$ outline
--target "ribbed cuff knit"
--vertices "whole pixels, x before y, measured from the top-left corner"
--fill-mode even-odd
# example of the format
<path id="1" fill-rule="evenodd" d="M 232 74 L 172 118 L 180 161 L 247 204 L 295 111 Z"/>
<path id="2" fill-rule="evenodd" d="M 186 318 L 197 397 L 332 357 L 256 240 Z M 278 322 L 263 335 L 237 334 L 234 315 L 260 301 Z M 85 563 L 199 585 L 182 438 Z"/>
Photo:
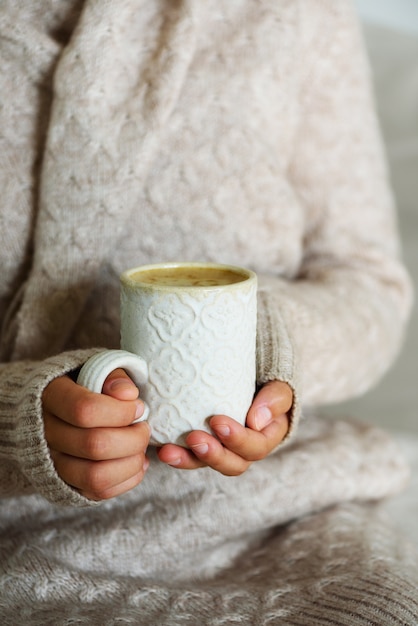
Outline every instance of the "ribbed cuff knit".
<path id="1" fill-rule="evenodd" d="M 257 353 L 257 381 L 259 385 L 275 380 L 279 380 L 288 384 L 293 392 L 293 403 L 290 414 L 290 428 L 284 441 L 288 441 L 291 436 L 295 433 L 300 416 L 300 394 L 294 350 L 290 337 L 279 310 L 274 306 L 269 297 L 269 292 L 260 290 L 258 294 Z"/>
<path id="2" fill-rule="evenodd" d="M 36 492 L 55 504 L 77 506 L 89 506 L 95 503 L 82 496 L 63 481 L 56 473 L 44 435 L 42 412 L 42 393 L 50 381 L 79 367 L 98 350 L 80 350 L 63 353 L 40 362 L 29 361 L 9 363 L 0 369 L 0 492 L 3 496 L 24 494 Z"/>

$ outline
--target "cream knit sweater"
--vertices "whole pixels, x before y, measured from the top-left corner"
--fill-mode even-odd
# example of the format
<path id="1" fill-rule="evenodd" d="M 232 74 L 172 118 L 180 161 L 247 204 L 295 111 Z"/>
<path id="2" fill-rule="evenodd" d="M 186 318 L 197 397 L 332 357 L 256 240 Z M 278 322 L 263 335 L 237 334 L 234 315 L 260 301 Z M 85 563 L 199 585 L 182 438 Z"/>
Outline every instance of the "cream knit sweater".
<path id="1" fill-rule="evenodd" d="M 387 370 L 399 349 L 411 302 L 410 284 L 399 257 L 395 218 L 359 30 L 347 0 L 4 0 L 0 5 L 0 230 L 0 314 L 2 319 L 0 385 L 0 614 L 3 624 L 325 624 L 415 624 L 418 615 L 413 559 L 367 507 L 351 501 L 377 499 L 399 490 L 408 472 L 389 438 L 379 431 L 350 421 L 326 422 L 305 409 L 363 393 Z M 118 273 L 131 266 L 166 260 L 207 260 L 251 266 L 260 276 L 257 364 L 258 383 L 277 378 L 289 382 L 296 396 L 288 444 L 238 478 L 227 478 L 205 469 L 187 473 L 163 466 L 150 450 L 151 465 L 143 484 L 123 497 L 95 506 L 57 477 L 43 435 L 41 395 L 49 381 L 80 366 L 97 348 L 118 346 Z M 276 527 L 307 515 L 282 529 Z M 306 413 L 298 426 L 301 405 Z"/>

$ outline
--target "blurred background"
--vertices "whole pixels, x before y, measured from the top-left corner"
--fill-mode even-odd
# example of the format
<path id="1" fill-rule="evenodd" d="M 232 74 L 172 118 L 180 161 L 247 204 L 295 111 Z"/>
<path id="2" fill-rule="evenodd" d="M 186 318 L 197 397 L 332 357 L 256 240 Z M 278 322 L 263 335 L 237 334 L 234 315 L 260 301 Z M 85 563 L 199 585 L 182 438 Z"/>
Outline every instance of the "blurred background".
<path id="1" fill-rule="evenodd" d="M 325 413 L 332 415 L 350 415 L 381 426 L 393 432 L 411 468 L 411 479 L 406 490 L 385 504 L 386 511 L 391 522 L 418 545 L 418 0 L 354 0 L 361 20 L 372 69 L 379 117 L 385 143 L 393 188 L 397 204 L 404 259 L 414 282 L 416 301 L 404 347 L 395 364 L 378 386 L 359 399 L 325 409 Z"/>
<path id="2" fill-rule="evenodd" d="M 362 22 L 365 40 L 372 68 L 379 117 L 386 147 L 394 193 L 397 203 L 405 263 L 412 275 L 418 301 L 418 0 L 354 0 Z M 418 435 L 418 309 L 416 303 L 404 347 L 396 363 L 378 386 L 361 398 L 326 410 L 330 414 L 340 413 L 355 415 L 367 421 L 372 421 L 392 430 Z"/>

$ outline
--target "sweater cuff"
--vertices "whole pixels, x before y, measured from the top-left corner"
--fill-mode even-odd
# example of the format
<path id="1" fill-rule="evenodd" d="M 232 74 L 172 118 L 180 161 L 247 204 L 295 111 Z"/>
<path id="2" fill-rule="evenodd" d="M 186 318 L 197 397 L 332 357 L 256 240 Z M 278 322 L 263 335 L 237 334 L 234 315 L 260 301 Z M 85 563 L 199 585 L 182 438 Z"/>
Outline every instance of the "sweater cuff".
<path id="1" fill-rule="evenodd" d="M 257 384 L 262 385 L 270 381 L 277 380 L 287 383 L 293 391 L 293 403 L 289 414 L 290 422 L 289 430 L 283 442 L 288 442 L 295 434 L 300 417 L 301 410 L 300 405 L 300 388 L 298 378 L 298 372 L 295 362 L 295 355 L 292 341 L 279 310 L 272 302 L 268 291 L 258 291 L 257 334 Z"/>
<path id="2" fill-rule="evenodd" d="M 45 388 L 53 379 L 66 374 L 79 367 L 91 356 L 96 353 L 97 349 L 66 352 L 39 362 L 17 362 L 4 365 L 1 371 L 0 402 L 0 421 L 1 429 L 0 446 L 3 468 L 0 479 L 0 490 L 8 495 L 18 495 L 35 491 L 54 504 L 83 507 L 98 504 L 84 497 L 60 478 L 55 469 L 44 434 L 44 427 L 42 409 L 42 395 Z M 5 483 L 8 474 L 14 476 L 12 491 Z"/>

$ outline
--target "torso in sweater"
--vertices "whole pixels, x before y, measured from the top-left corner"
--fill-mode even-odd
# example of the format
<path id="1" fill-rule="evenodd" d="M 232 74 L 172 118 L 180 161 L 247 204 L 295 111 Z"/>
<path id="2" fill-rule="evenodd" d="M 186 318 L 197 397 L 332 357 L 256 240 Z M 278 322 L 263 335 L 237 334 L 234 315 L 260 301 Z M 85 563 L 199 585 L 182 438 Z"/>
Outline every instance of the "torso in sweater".
<path id="1" fill-rule="evenodd" d="M 118 275 L 123 269 L 145 263 L 173 260 L 209 260 L 248 266 L 263 274 L 294 276 L 299 265 L 307 217 L 286 173 L 292 158 L 292 145 L 299 121 L 298 98 L 303 76 L 300 66 L 298 31 L 288 28 L 297 18 L 297 3 L 267 3 L 262 11 L 257 3 L 240 1 L 223 4 L 215 10 L 208 6 L 196 19 L 193 49 L 187 71 L 146 176 L 139 185 L 135 180 L 130 188 L 114 189 L 120 203 L 128 196 L 137 208 L 127 216 L 121 214 L 115 248 L 108 251 L 100 275 L 69 342 L 69 347 L 118 344 Z M 16 289 L 28 270 L 28 255 L 34 246 L 30 243 L 38 202 L 23 196 L 22 187 L 8 185 L 9 198 L 2 206 L 7 213 L 11 206 L 18 206 L 19 217 L 6 221 L 11 242 L 19 242 L 19 249 L 11 245 L 10 276 L 5 277 L 5 301 L 10 301 L 10 288 Z M 31 178 L 37 170 L 33 161 L 39 161 L 44 138 L 34 145 L 36 120 L 42 119 L 45 131 L 51 101 L 41 92 L 42 100 L 22 98 L 19 106 L 28 117 L 27 126 L 19 124 L 15 129 L 20 145 L 17 157 L 22 171 L 14 174 L 26 176 L 25 187 L 35 193 L 39 191 L 39 183 Z M 117 152 L 107 156 L 102 143 L 98 142 L 85 167 L 100 167 L 108 182 L 117 168 Z M 126 123 L 121 126 L 118 138 L 131 159 L 141 158 L 136 126 L 130 123 L 128 106 Z M 129 69 L 120 64 L 120 74 L 109 86 L 117 94 L 118 80 L 130 82 Z M 100 213 L 118 205 L 111 199 L 106 207 L 90 206 L 89 210 L 95 212 L 99 239 Z M 141 33 L 147 27 L 147 19 L 139 14 L 133 34 Z M 47 77 L 45 55 L 30 60 L 35 65 L 38 61 Z M 75 160 L 83 159 L 82 146 L 76 144 Z M 26 73 L 27 90 L 36 89 Z M 63 141 L 69 143 L 74 140 L 70 131 Z M 54 53 L 50 50 L 51 68 L 55 62 Z M 36 104 L 41 105 L 41 114 L 33 109 Z M 149 22 L 156 20 L 150 9 Z M 10 143 L 16 142 L 16 137 L 10 136 Z M 40 68 L 31 68 L 32 74 Z"/>

